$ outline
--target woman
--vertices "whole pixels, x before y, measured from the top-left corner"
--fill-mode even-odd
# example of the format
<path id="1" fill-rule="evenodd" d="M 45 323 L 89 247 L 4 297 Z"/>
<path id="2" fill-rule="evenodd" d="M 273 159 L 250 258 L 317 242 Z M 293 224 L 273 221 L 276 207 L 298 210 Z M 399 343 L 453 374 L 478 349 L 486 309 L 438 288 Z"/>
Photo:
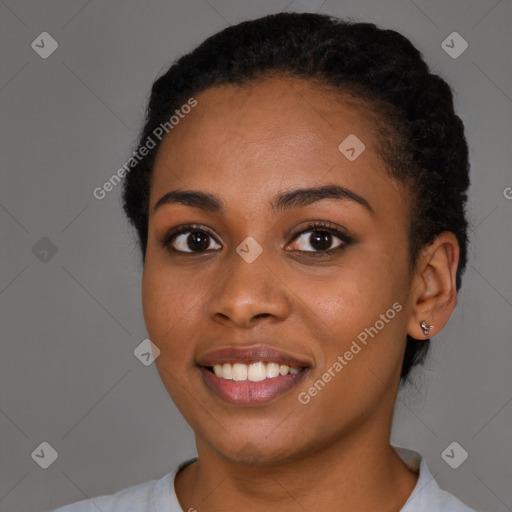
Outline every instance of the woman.
<path id="1" fill-rule="evenodd" d="M 124 182 L 124 210 L 137 231 L 144 264 L 142 287 L 144 317 L 164 386 L 195 433 L 198 456 L 161 478 L 105 496 L 61 508 L 59 512 L 86 511 L 262 511 L 471 511 L 461 501 L 439 488 L 420 455 L 390 445 L 390 431 L 397 391 L 414 365 L 424 360 L 430 337 L 442 331 L 454 309 L 466 261 L 467 225 L 464 212 L 468 185 L 468 151 L 461 120 L 455 115 L 450 87 L 438 76 L 431 74 L 420 53 L 400 34 L 365 23 L 352 23 L 316 14 L 280 13 L 226 28 L 177 61 L 153 86 L 144 129 Z"/>

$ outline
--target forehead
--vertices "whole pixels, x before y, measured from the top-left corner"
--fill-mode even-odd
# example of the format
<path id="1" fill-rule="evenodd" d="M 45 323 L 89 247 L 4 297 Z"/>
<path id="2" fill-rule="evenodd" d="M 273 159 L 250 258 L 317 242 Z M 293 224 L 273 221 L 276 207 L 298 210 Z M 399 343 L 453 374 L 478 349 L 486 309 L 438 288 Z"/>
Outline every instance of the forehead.
<path id="1" fill-rule="evenodd" d="M 237 142 L 256 144 L 260 141 L 268 144 L 300 147 L 301 143 L 307 146 L 323 141 L 326 146 L 332 142 L 337 143 L 340 137 L 349 130 L 356 132 L 371 146 L 376 126 L 370 108 L 363 102 L 347 95 L 335 94 L 331 88 L 310 81 L 282 77 L 254 81 L 242 86 L 227 84 L 210 88 L 199 94 L 196 99 L 198 104 L 179 127 L 173 133 L 176 137 L 169 136 L 168 140 L 177 139 L 181 141 L 191 135 L 203 136 L 205 144 L 209 142 L 218 150 Z M 331 149 L 338 149 L 336 143 Z M 225 143 L 218 147 L 217 142 Z"/>
<path id="2" fill-rule="evenodd" d="M 375 115 L 366 105 L 351 98 L 335 94 L 331 89 L 303 80 L 288 78 L 269 78 L 241 86 L 228 84 L 209 88 L 196 96 L 197 104 L 163 140 L 155 164 L 151 189 L 151 207 L 167 189 L 202 189 L 222 195 L 232 190 L 234 200 L 239 193 L 269 195 L 277 189 L 321 185 L 323 181 L 333 182 L 372 195 L 371 189 L 394 188 L 379 155 Z M 346 150 L 352 147 L 360 154 L 355 160 L 347 158 Z"/>

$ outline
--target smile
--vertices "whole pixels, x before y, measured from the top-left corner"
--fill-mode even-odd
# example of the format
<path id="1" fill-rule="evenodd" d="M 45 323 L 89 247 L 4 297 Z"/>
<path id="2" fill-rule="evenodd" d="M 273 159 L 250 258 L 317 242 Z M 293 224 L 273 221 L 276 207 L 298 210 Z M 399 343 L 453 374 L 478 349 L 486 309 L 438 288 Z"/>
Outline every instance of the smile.
<path id="1" fill-rule="evenodd" d="M 291 368 L 286 365 L 281 365 L 274 363 L 255 362 L 251 364 L 236 363 L 232 364 L 226 363 L 212 367 L 201 367 L 201 375 L 206 386 L 215 396 L 230 404 L 247 407 L 266 404 L 282 397 L 298 385 L 308 371 L 308 368 Z M 223 373 L 217 376 L 216 372 Z M 228 377 L 231 371 L 231 378 Z"/>
<path id="2" fill-rule="evenodd" d="M 217 364 L 213 366 L 213 371 L 216 376 L 226 380 L 243 381 L 250 380 L 248 381 L 257 382 L 290 374 L 298 374 L 301 368 L 292 368 L 286 365 L 273 362 L 265 363 L 260 361 L 251 364 L 233 363 Z"/>
<path id="3" fill-rule="evenodd" d="M 277 349 L 268 345 L 253 345 L 242 347 L 230 346 L 211 351 L 199 358 L 197 362 L 200 369 L 203 381 L 209 391 L 225 402 L 240 406 L 254 406 L 268 403 L 282 397 L 298 384 L 308 372 L 312 363 L 308 360 Z"/>

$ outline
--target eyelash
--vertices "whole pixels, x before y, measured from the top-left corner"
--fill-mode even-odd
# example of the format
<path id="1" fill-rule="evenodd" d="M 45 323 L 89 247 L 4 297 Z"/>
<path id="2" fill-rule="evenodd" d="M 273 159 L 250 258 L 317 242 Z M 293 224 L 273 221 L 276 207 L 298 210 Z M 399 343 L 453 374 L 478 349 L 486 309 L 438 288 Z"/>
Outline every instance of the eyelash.
<path id="1" fill-rule="evenodd" d="M 342 243 L 336 247 L 332 249 L 312 251 L 298 251 L 316 257 L 326 257 L 343 250 L 355 240 L 352 237 L 341 231 L 333 224 L 329 222 L 323 222 L 315 221 L 307 226 L 292 238 L 292 242 L 298 238 L 303 234 L 312 231 L 326 232 L 340 239 Z M 188 252 L 175 249 L 170 246 L 176 236 L 181 234 L 193 231 L 203 233 L 214 239 L 215 243 L 219 243 L 213 234 L 199 225 L 193 224 L 188 224 L 171 229 L 160 238 L 158 240 L 162 247 L 177 254 L 184 255 L 200 255 L 209 251 L 202 251 Z"/>

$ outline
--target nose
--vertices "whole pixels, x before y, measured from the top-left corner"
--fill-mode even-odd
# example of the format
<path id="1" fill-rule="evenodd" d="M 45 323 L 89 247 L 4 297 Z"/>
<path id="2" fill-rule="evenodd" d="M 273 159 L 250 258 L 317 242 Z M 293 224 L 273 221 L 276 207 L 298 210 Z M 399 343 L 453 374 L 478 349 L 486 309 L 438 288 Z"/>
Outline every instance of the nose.
<path id="1" fill-rule="evenodd" d="M 250 328 L 264 317 L 282 321 L 290 314 L 290 302 L 287 293 L 287 288 L 276 270 L 271 268 L 271 264 L 264 251 L 255 261 L 249 263 L 236 253 L 226 263 L 226 267 L 214 283 L 208 304 L 209 314 L 214 321 L 223 323 L 242 328 Z"/>

